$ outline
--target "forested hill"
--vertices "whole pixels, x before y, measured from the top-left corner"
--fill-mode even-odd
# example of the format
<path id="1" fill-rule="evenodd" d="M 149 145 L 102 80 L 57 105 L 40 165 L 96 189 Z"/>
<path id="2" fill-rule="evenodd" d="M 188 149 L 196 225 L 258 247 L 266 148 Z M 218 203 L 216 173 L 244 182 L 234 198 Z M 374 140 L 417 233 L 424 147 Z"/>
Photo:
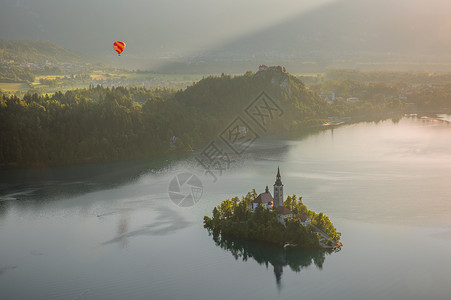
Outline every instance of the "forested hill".
<path id="1" fill-rule="evenodd" d="M 69 50 L 48 41 L 22 40 L 4 40 L 0 39 L 0 61 L 8 62 L 13 61 L 20 64 L 24 63 L 45 64 L 47 61 L 51 63 L 67 63 L 80 64 L 92 62 L 92 58 L 89 57 L 80 53 Z"/>
<path id="2" fill-rule="evenodd" d="M 327 103 L 319 97 L 308 90 L 300 80 L 293 76 L 278 69 L 272 69 L 253 73 L 249 71 L 242 76 L 235 76 L 223 75 L 219 77 L 208 77 L 189 87 L 185 90 L 176 94 L 175 97 L 178 101 L 191 106 L 196 107 L 207 114 L 215 117 L 219 117 L 223 115 L 229 116 L 243 114 L 245 109 L 250 105 L 259 94 L 265 91 L 283 111 L 284 116 L 278 120 L 282 122 L 270 124 L 274 127 L 282 125 L 287 126 L 294 120 L 298 121 L 316 119 L 323 117 L 329 110 Z M 280 127 L 271 129 L 278 130 Z"/>
<path id="3" fill-rule="evenodd" d="M 58 165 L 144 158 L 159 154 L 175 151 L 185 151 L 195 148 L 199 148 L 219 135 L 233 119 L 243 114 L 246 107 L 264 90 L 284 112 L 283 116 L 268 126 L 268 132 L 286 130 L 293 126 L 310 126 L 320 124 L 325 116 L 338 114 L 345 115 L 360 114 L 373 111 L 366 105 L 346 103 L 332 106 L 306 89 L 301 81 L 279 69 L 270 71 L 248 72 L 244 75 L 232 77 L 227 75 L 206 78 L 182 91 L 166 90 L 148 90 L 141 88 L 104 88 L 100 86 L 74 90 L 64 93 L 58 92 L 51 96 L 26 95 L 21 99 L 15 96 L 0 96 L 0 168 Z M 175 149 L 170 147 L 170 139 L 174 135 L 178 138 Z"/>

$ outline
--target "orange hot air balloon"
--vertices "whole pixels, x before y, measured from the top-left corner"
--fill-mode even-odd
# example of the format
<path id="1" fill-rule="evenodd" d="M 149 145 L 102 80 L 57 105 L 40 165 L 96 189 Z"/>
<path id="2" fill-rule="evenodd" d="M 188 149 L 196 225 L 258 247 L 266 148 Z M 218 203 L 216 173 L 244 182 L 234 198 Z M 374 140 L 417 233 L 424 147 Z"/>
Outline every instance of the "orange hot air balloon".
<path id="1" fill-rule="evenodd" d="M 126 45 L 124 42 L 120 41 L 115 41 L 117 42 L 114 42 L 113 46 L 114 50 L 118 53 L 119 57 L 120 55 L 123 51 L 125 49 Z"/>

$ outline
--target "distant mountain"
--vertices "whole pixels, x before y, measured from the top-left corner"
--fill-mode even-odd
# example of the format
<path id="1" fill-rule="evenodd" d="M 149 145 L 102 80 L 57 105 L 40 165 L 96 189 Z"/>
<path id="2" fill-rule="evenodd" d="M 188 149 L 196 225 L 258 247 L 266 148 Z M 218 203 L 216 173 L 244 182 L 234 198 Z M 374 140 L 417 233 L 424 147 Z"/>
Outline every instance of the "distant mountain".
<path id="1" fill-rule="evenodd" d="M 233 71 L 242 71 L 259 63 L 274 64 L 284 64 L 292 72 L 323 69 L 333 66 L 375 69 L 383 67 L 394 69 L 398 68 L 413 69 L 443 67 L 450 68 L 451 58 L 451 2 L 442 0 L 433 0 L 429 1 L 419 0 L 341 0 L 300 15 L 280 23 L 240 37 L 203 52 L 163 66 L 160 70 L 182 69 L 183 62 L 189 68 L 208 69 L 207 65 L 214 68 L 227 60 L 236 66 Z M 442 65 L 447 62 L 447 66 Z"/>
<path id="2" fill-rule="evenodd" d="M 230 15 L 229 26 L 214 22 L 215 11 L 204 1 L 156 1 L 136 0 L 132 1 L 106 0 L 90 1 L 48 0 L 44 1 L 26 0 L 4 0 L 0 10 L 0 39 L 36 39 L 49 40 L 69 49 L 85 52 L 90 55 L 105 59 L 112 64 L 121 64 L 125 67 L 166 71 L 189 72 L 227 72 L 240 73 L 253 68 L 260 63 L 286 66 L 290 72 L 328 68 L 329 66 L 378 68 L 382 65 L 395 69 L 400 67 L 400 63 L 411 64 L 411 69 L 421 69 L 427 63 L 442 67 L 442 62 L 451 62 L 451 2 L 447 0 L 337 0 L 282 21 L 276 24 L 269 18 L 267 27 L 248 33 L 245 23 L 242 31 L 237 30 L 234 16 Z M 126 53 L 119 60 L 112 48 L 112 42 L 122 40 L 127 43 Z M 248 19 L 263 18 L 257 11 Z M 215 41 L 215 35 L 225 36 Z M 195 2 L 199 6 L 189 6 Z M 199 17 L 198 10 L 203 12 Z"/>
<path id="3" fill-rule="evenodd" d="M 15 63 L 26 63 L 45 64 L 47 62 L 55 64 L 56 63 L 70 63 L 81 64 L 93 62 L 93 59 L 83 54 L 63 48 L 49 41 L 19 40 L 0 40 L 0 61 L 9 61 L 14 60 Z"/>
<path id="4" fill-rule="evenodd" d="M 404 56 L 420 58 L 438 55 L 448 55 L 451 48 L 451 42 L 448 35 L 451 29 L 449 4 L 441 0 L 426 1 L 422 0 L 343 0 L 300 15 L 274 26 L 269 27 L 229 42 L 210 52 L 219 55 L 227 55 L 233 57 L 247 55 L 248 57 L 297 58 L 315 57 L 327 59 L 369 56 Z"/>

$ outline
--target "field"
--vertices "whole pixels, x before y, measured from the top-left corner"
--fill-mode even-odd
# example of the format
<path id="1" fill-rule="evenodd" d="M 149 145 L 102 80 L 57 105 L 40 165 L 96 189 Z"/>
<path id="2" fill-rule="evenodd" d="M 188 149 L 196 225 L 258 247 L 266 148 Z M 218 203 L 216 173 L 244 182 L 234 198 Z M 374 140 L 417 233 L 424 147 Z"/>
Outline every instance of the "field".
<path id="1" fill-rule="evenodd" d="M 132 87 L 142 87 L 150 89 L 155 88 L 166 88 L 183 89 L 209 75 L 193 74 L 166 74 L 148 73 L 114 72 L 108 72 L 101 70 L 94 70 L 90 74 L 76 75 L 42 75 L 36 76 L 34 81 L 30 85 L 26 83 L 0 83 L 0 88 L 3 92 L 14 93 L 19 95 L 28 92 L 42 94 L 51 94 L 57 91 L 65 91 L 80 88 L 86 88 L 91 84 L 95 86 L 99 84 L 106 87 L 121 86 Z"/>
<path id="2" fill-rule="evenodd" d="M 27 90 L 31 87 L 26 83 L 20 82 L 16 83 L 0 83 L 0 90 L 8 92 L 12 92 L 19 91 Z"/>

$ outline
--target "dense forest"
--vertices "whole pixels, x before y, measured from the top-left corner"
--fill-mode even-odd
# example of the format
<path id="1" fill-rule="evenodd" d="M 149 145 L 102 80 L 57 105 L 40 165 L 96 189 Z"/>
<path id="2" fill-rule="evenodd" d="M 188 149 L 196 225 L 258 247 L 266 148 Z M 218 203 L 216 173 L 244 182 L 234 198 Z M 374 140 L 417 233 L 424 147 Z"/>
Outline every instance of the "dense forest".
<path id="1" fill-rule="evenodd" d="M 160 89 L 150 90 L 142 88 L 106 88 L 99 86 L 69 91 L 65 93 L 58 92 L 52 95 L 27 94 L 22 98 L 15 96 L 0 96 L 0 167 L 20 167 L 56 165 L 145 158 L 170 151 L 185 151 L 200 147 L 221 132 L 236 116 L 241 115 L 248 105 L 264 90 L 284 112 L 282 117 L 269 124 L 269 132 L 277 132 L 321 125 L 328 116 L 376 116 L 393 110 L 384 103 L 373 103 L 365 102 L 357 103 L 339 102 L 335 105 L 330 105 L 315 93 L 308 90 L 300 80 L 293 76 L 276 70 L 255 73 L 249 72 L 241 76 L 234 77 L 226 75 L 205 78 L 183 90 Z M 169 140 L 173 136 L 179 137 L 176 150 L 170 149 Z"/>
<path id="2" fill-rule="evenodd" d="M 333 242 L 339 241 L 341 235 L 335 228 L 328 217 L 321 213 L 318 214 L 312 211 L 308 210 L 301 200 L 297 200 L 296 195 L 290 196 L 284 202 L 284 206 L 290 209 L 294 212 L 294 217 L 285 220 L 285 225 L 278 221 L 276 212 L 265 208 L 261 205 L 256 208 L 254 213 L 248 212 L 248 206 L 257 196 L 255 189 L 240 200 L 236 197 L 224 201 L 212 210 L 213 217 L 204 216 L 204 226 L 215 235 L 251 240 L 261 241 L 276 244 L 282 244 L 289 243 L 295 245 L 300 248 L 320 248 L 319 236 L 316 232 L 317 227 L 332 238 L 329 242 L 330 246 Z M 312 220 L 311 225 L 304 226 L 299 218 L 295 217 L 297 214 L 307 214 Z"/>

